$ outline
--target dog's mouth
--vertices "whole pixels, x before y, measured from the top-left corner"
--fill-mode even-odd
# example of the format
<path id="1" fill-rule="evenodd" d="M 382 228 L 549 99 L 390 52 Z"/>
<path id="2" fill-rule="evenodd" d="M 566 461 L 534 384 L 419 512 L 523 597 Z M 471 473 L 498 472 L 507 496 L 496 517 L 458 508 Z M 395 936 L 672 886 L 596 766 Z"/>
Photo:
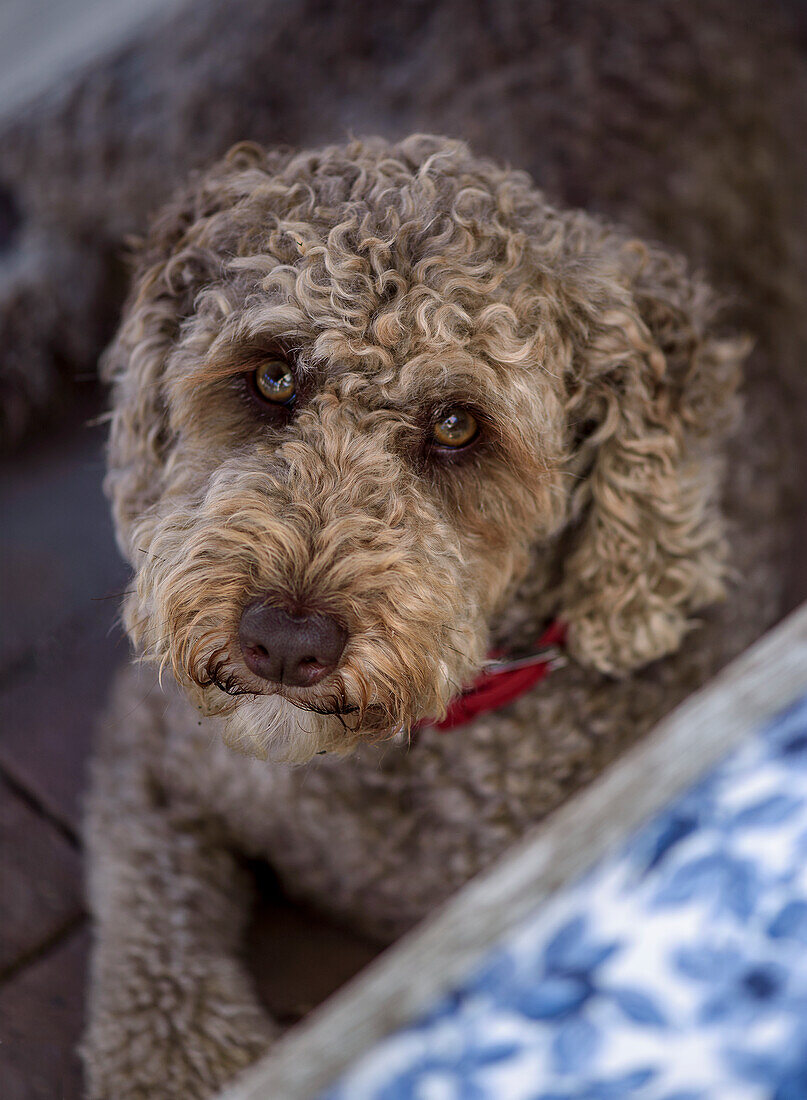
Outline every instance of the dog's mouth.
<path id="1" fill-rule="evenodd" d="M 357 719 L 363 728 L 379 731 L 399 725 L 396 721 L 390 718 L 383 707 L 373 702 L 361 706 L 348 700 L 339 682 L 338 676 L 332 675 L 314 687 L 291 686 L 280 683 L 259 681 L 253 677 L 248 679 L 221 660 L 210 663 L 205 670 L 205 674 L 198 682 L 200 687 L 207 688 L 213 687 L 223 694 L 235 699 L 240 697 L 281 699 L 300 710 L 324 717 L 334 717 L 344 721 L 345 728 L 351 730 Z"/>
<path id="2" fill-rule="evenodd" d="M 362 711 L 360 707 L 345 700 L 321 699 L 301 693 L 301 689 L 285 689 L 281 687 L 277 691 L 260 693 L 266 695 L 275 695 L 301 710 L 327 717 L 345 718 L 350 716 L 367 715 L 369 711 L 376 711 L 380 712 L 381 708 L 371 706 Z"/>
<path id="3" fill-rule="evenodd" d="M 216 672 L 210 677 L 206 692 L 207 712 L 225 717 L 225 742 L 234 747 L 281 763 L 303 763 L 315 754 L 349 752 L 361 742 L 381 742 L 400 733 L 406 724 L 378 702 L 369 702 L 362 706 L 346 698 L 336 676 L 331 686 L 324 682 L 315 688 L 305 688 L 275 684 L 257 685 L 241 680 L 237 674 Z M 207 694 L 211 688 L 223 705 L 219 704 Z"/>
<path id="4" fill-rule="evenodd" d="M 258 752 L 279 745 L 285 759 L 302 760 L 312 745 L 342 753 L 364 742 L 375 743 L 411 733 L 423 722 L 442 717 L 475 668 L 474 638 L 468 629 L 458 638 L 444 630 L 431 646 L 406 646 L 407 637 L 400 629 L 390 636 L 354 630 L 344 654 L 324 676 L 306 683 L 298 660 L 287 679 L 285 662 L 267 663 L 265 677 L 259 660 L 248 660 L 241 639 L 219 629 L 180 652 L 179 680 L 184 683 L 196 708 L 205 716 L 223 719 L 232 744 L 257 746 Z"/>
<path id="5" fill-rule="evenodd" d="M 222 663 L 214 663 L 206 668 L 205 677 L 199 682 L 201 687 L 214 687 L 224 694 L 233 697 L 245 696 L 256 697 L 267 697 L 278 696 L 297 707 L 324 715 L 343 715 L 357 712 L 360 708 L 343 700 L 328 700 L 323 690 L 285 685 L 281 683 L 267 683 L 247 682 L 234 670 L 225 668 Z M 327 682 L 323 687 L 327 689 Z"/>

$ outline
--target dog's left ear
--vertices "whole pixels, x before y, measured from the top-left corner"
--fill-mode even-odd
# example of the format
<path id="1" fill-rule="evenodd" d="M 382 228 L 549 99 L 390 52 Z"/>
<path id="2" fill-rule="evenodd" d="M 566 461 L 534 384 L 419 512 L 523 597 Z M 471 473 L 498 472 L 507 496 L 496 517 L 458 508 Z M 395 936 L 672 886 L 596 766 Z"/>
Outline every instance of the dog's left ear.
<path id="1" fill-rule="evenodd" d="M 604 279 L 598 312 L 590 317 L 573 365 L 567 401 L 573 457 L 569 473 L 578 482 L 572 497 L 573 541 L 565 560 L 560 616 L 567 623 L 570 651 L 583 664 L 620 676 L 678 649 L 696 611 L 723 597 L 728 555 L 719 504 L 722 442 L 739 415 L 737 389 L 748 342 L 714 335 L 715 300 L 704 284 L 687 273 L 683 262 L 635 242 L 624 242 L 612 248 L 612 272 Z"/>

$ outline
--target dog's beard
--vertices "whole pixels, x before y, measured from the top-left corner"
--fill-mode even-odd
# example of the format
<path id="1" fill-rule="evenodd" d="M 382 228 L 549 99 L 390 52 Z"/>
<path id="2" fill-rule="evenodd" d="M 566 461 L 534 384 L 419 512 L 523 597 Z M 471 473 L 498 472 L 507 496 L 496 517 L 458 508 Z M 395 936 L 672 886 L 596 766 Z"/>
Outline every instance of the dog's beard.
<path id="1" fill-rule="evenodd" d="M 425 659 L 407 672 L 399 655 L 384 654 L 386 661 L 365 656 L 363 676 L 349 666 L 313 692 L 295 691 L 292 699 L 278 689 L 263 693 L 252 689 L 219 661 L 204 673 L 181 677 L 184 687 L 196 708 L 205 715 L 221 717 L 225 742 L 236 750 L 275 762 L 303 763 L 316 754 L 332 752 L 345 755 L 360 744 L 398 738 L 405 742 L 412 728 L 423 718 L 439 718 L 462 682 L 471 674 L 471 665 L 463 659 L 464 673 L 458 670 L 456 660 L 450 664 L 441 658 L 433 664 Z M 371 666 L 376 676 L 365 674 Z"/>
<path id="2" fill-rule="evenodd" d="M 339 714 L 325 714 L 296 706 L 280 695 L 245 697 L 239 700 L 233 711 L 223 719 L 224 739 L 228 746 L 244 753 L 277 763 L 292 764 L 305 763 L 317 754 L 334 752 L 342 755 L 353 750 L 359 739 Z"/>
<path id="3" fill-rule="evenodd" d="M 176 631 L 177 621 L 151 619 L 147 630 L 134 640 L 159 667 L 162 675 L 170 670 L 200 714 L 221 718 L 226 743 L 240 751 L 278 762 L 301 763 L 322 752 L 348 753 L 360 743 L 383 741 L 399 735 L 404 740 L 420 720 L 442 718 L 452 698 L 472 680 L 483 660 L 487 633 L 480 615 L 476 621 L 466 606 L 462 620 L 453 624 L 433 622 L 430 629 L 419 631 L 408 646 L 401 630 L 387 636 L 353 637 L 339 670 L 312 689 L 288 688 L 258 680 L 242 665 L 232 627 L 210 621 L 218 616 L 194 614 L 185 618 L 186 630 Z M 161 640 L 161 648 L 142 644 L 154 638 Z"/>
<path id="4" fill-rule="evenodd" d="M 212 488 L 203 502 L 191 501 L 167 514 L 146 516 L 136 542 L 149 548 L 139 566 L 137 590 L 125 602 L 125 623 L 136 648 L 173 675 L 203 713 L 222 715 L 230 744 L 272 759 L 303 760 L 321 751 L 345 751 L 362 741 L 380 740 L 411 729 L 420 719 L 441 718 L 452 697 L 472 680 L 484 657 L 490 606 L 511 570 L 490 567 L 485 579 L 474 578 L 449 530 L 438 515 L 419 537 L 402 538 L 400 531 L 358 511 L 338 517 L 315 533 L 313 548 L 294 524 L 295 509 L 267 499 L 267 490 L 242 490 L 237 511 L 225 485 Z M 349 640 L 338 671 L 311 690 L 288 689 L 256 679 L 243 664 L 238 639 L 239 616 L 246 600 L 257 591 L 308 592 L 349 626 Z"/>

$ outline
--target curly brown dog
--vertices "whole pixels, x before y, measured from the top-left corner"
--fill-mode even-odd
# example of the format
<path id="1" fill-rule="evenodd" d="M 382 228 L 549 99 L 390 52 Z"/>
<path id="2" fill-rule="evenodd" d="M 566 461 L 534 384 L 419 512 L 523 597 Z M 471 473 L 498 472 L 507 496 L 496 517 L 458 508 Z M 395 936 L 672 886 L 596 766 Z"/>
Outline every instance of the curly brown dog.
<path id="1" fill-rule="evenodd" d="M 552 207 L 526 176 L 473 156 L 462 143 L 417 135 L 395 145 L 377 139 L 291 155 L 242 146 L 191 185 L 159 218 L 143 248 L 126 316 L 105 364 L 115 387 L 108 484 L 123 549 L 137 574 L 124 614 L 133 643 L 160 671 L 133 668 L 121 681 L 98 759 L 90 809 L 91 895 L 98 931 L 86 1056 L 92 1097 L 205 1097 L 266 1047 L 274 1033 L 238 955 L 250 894 L 237 851 L 270 859 L 290 891 L 386 941 L 410 926 L 576 788 L 774 620 L 779 606 L 779 473 L 765 358 L 758 356 L 743 432 L 737 433 L 742 342 L 718 331 L 714 296 L 683 261 L 591 216 Z M 564 624 L 567 664 L 502 706 L 446 731 L 439 724 L 463 690 L 473 686 L 490 652 L 524 653 L 551 623 Z"/>

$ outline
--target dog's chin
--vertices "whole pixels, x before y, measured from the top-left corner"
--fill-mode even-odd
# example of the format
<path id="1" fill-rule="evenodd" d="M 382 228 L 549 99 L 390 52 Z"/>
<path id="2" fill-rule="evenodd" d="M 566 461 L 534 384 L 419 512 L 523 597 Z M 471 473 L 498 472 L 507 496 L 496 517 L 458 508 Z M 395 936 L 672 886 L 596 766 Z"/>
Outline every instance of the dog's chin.
<path id="1" fill-rule="evenodd" d="M 324 715 L 298 707 L 279 695 L 239 697 L 234 707 L 222 718 L 225 744 L 238 751 L 274 762 L 293 764 L 304 763 L 319 753 L 328 752 L 347 753 L 354 747 L 358 740 L 336 715 Z"/>
<path id="2" fill-rule="evenodd" d="M 274 762 L 292 764 L 304 763 L 320 753 L 346 755 L 361 744 L 395 741 L 406 743 L 420 721 L 443 711 L 451 694 L 447 676 L 442 677 L 441 689 L 423 696 L 391 699 L 386 707 L 378 700 L 362 706 L 351 702 L 342 685 L 338 691 L 315 691 L 299 688 L 280 688 L 265 693 L 253 692 L 244 680 L 206 673 L 204 681 L 186 681 L 184 687 L 195 708 L 206 716 L 219 719 L 225 743 L 237 751 Z"/>
<path id="3" fill-rule="evenodd" d="M 347 755 L 367 739 L 384 740 L 395 735 L 395 731 L 365 723 L 359 730 L 352 728 L 351 715 L 327 714 L 296 706 L 282 695 L 241 697 L 228 713 L 222 715 L 224 740 L 228 746 L 240 752 L 276 763 L 303 764 L 318 754 L 329 753 Z"/>

